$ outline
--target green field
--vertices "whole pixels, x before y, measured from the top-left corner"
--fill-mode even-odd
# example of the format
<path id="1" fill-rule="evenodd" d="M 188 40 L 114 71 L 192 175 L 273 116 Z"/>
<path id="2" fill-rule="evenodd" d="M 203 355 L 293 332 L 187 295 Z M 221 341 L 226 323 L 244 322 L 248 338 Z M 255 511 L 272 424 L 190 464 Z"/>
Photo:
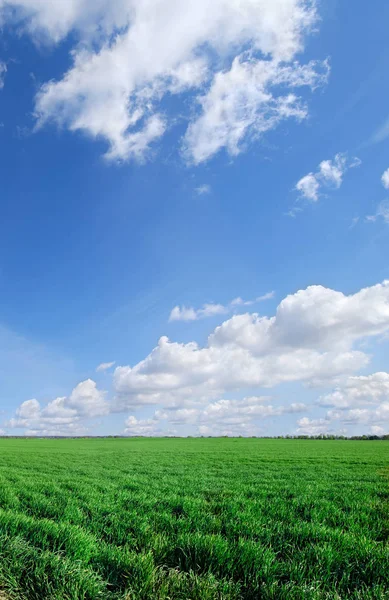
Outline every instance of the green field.
<path id="1" fill-rule="evenodd" d="M 0 445 L 0 586 L 7 598 L 46 599 L 229 599 L 389 599 L 389 442 L 233 439 L 0 440 Z"/>

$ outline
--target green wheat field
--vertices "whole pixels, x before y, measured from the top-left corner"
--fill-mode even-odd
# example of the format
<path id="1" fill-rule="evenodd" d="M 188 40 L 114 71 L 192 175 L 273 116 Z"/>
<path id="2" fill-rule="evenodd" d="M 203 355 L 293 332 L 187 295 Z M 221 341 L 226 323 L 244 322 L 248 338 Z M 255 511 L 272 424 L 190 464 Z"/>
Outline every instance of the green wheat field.
<path id="1" fill-rule="evenodd" d="M 84 439 L 86 440 L 0 439 L 0 596 L 11 599 L 158 599 L 162 600 L 353 599 L 389 599 L 389 442 L 236 439 L 88 439 Z"/>

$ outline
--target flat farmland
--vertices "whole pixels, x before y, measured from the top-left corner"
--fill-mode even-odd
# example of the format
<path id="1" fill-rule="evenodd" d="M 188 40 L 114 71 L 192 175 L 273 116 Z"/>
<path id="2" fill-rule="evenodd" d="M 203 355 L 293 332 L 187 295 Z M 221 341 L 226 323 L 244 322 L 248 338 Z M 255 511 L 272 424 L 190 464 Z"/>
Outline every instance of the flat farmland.
<path id="1" fill-rule="evenodd" d="M 72 440 L 0 439 L 0 591 L 9 599 L 108 599 L 161 600 L 354 599 L 389 599 L 389 442 L 237 439 L 131 439 Z"/>

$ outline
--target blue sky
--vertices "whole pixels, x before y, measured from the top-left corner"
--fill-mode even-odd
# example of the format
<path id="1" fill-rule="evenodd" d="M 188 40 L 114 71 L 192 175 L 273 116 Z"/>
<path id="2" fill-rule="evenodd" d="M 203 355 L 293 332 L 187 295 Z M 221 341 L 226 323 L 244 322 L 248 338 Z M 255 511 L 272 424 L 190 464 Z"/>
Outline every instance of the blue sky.
<path id="1" fill-rule="evenodd" d="M 272 435 L 292 433 L 381 433 L 389 431 L 389 368 L 387 364 L 389 321 L 389 180 L 388 37 L 389 5 L 379 0 L 369 12 L 360 1 L 350 7 L 338 1 L 278 0 L 215 0 L 211 8 L 202 0 L 190 7 L 182 1 L 68 0 L 53 6 L 40 0 L 0 0 L 2 29 L 0 110 L 1 162 L 0 274 L 1 296 L 0 339 L 0 430 L 6 434 L 83 434 Z"/>

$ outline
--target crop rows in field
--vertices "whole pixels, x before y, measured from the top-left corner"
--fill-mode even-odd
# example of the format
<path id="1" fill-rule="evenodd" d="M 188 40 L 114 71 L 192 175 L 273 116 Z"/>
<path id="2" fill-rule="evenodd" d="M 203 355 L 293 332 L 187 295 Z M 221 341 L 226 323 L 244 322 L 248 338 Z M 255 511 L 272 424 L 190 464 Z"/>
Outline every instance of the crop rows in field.
<path id="1" fill-rule="evenodd" d="M 389 599 L 388 494 L 389 443 L 381 442 L 197 439 L 143 439 L 135 440 L 0 440 L 0 585 L 11 599 L 180 599 L 184 600 L 331 599 Z"/>

